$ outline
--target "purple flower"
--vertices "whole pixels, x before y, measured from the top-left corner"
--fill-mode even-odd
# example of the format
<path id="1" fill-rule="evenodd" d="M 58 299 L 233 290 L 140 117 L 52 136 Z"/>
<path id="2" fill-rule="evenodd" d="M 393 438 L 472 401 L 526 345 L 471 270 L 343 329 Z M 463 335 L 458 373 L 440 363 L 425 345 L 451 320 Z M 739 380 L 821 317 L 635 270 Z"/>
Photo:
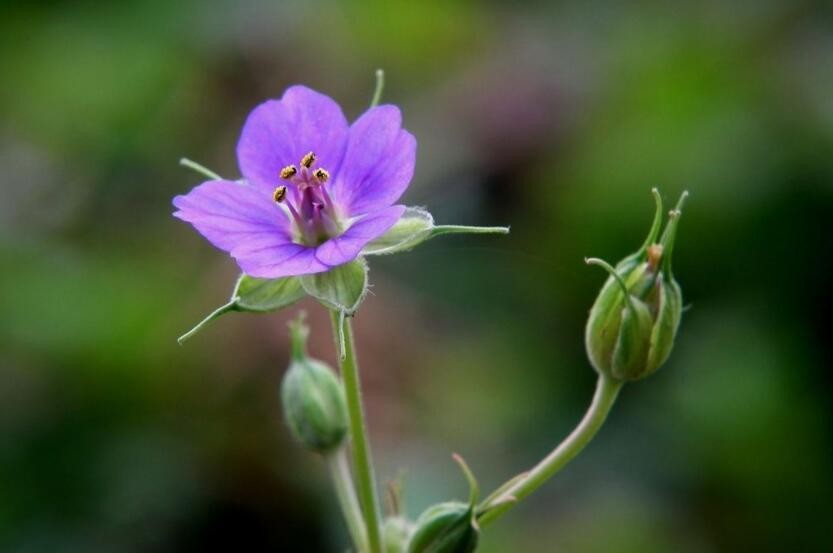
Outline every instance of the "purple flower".
<path id="1" fill-rule="evenodd" d="M 267 101 L 254 109 L 245 123 L 237 148 L 238 163 L 245 181 L 211 180 L 174 199 L 175 216 L 190 223 L 215 246 L 230 253 L 245 274 L 260 278 L 273 278 L 322 272 L 355 259 L 367 243 L 379 237 L 399 220 L 406 208 L 395 204 L 410 183 L 415 167 L 416 139 L 401 127 L 401 113 L 395 106 L 387 105 L 370 108 L 350 126 L 337 103 L 330 98 L 303 86 L 293 86 L 286 91 L 281 99 Z"/>

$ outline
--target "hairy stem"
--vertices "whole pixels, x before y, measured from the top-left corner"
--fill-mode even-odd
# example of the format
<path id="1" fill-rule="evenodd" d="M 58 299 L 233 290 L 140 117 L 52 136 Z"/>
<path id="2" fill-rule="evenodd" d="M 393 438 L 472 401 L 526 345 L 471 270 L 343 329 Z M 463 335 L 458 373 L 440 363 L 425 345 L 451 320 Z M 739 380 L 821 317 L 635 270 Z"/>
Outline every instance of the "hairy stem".
<path id="1" fill-rule="evenodd" d="M 496 520 L 516 504 L 532 493 L 563 468 L 591 441 L 604 422 L 621 388 L 623 383 L 601 375 L 598 380 L 594 396 L 590 407 L 578 425 L 566 439 L 522 478 L 518 479 L 511 485 L 504 484 L 505 489 L 491 500 L 488 505 L 484 505 L 478 510 L 484 514 L 479 517 L 480 526 L 484 526 Z"/>
<path id="2" fill-rule="evenodd" d="M 344 343 L 344 357 L 339 360 L 345 390 L 350 434 L 352 442 L 353 466 L 357 483 L 359 499 L 367 533 L 369 553 L 383 553 L 380 526 L 380 510 L 376 484 L 373 468 L 362 400 L 358 367 L 355 351 L 353 335 L 350 319 L 340 317 L 339 311 L 331 310 L 331 316 L 336 349 L 340 349 L 339 334 L 343 331 Z"/>
<path id="3" fill-rule="evenodd" d="M 367 552 L 367 536 L 361 510 L 356 494 L 346 450 L 343 447 L 327 456 L 327 460 L 338 500 L 348 528 L 349 533 L 358 552 Z"/>

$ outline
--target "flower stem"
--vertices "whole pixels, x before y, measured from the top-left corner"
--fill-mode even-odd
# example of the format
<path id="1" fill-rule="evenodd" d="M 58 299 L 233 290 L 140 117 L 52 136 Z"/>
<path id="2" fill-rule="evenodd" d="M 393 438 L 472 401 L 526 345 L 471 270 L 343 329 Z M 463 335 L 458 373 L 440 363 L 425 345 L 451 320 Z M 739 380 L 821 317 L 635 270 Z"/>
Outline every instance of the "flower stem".
<path id="1" fill-rule="evenodd" d="M 360 507 L 356 495 L 346 450 L 343 446 L 326 457 L 340 506 L 346 521 L 349 532 L 357 551 L 361 553 L 367 551 L 367 537 Z"/>
<path id="2" fill-rule="evenodd" d="M 532 493 L 563 468 L 590 442 L 602 425 L 614 403 L 623 383 L 600 375 L 591 405 L 583 418 L 573 432 L 548 455 L 524 476 L 511 485 L 504 484 L 505 489 L 479 509 L 483 514 L 478 519 L 481 526 L 485 526 L 500 517 L 514 505 Z"/>
<path id="3" fill-rule="evenodd" d="M 357 482 L 359 499 L 367 531 L 369 553 L 383 553 L 380 528 L 380 510 L 362 401 L 358 367 L 350 318 L 342 318 L 337 311 L 331 310 L 334 338 L 339 349 L 339 331 L 343 331 L 344 341 L 344 358 L 339 361 L 345 388 L 350 434 L 352 442 L 353 465 Z"/>

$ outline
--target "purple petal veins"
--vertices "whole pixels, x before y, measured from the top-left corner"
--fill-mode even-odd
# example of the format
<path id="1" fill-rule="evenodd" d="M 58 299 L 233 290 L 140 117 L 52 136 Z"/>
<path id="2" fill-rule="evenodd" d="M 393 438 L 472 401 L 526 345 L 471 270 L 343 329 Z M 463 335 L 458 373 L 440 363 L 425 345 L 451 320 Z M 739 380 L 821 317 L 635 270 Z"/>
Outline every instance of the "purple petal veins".
<path id="1" fill-rule="evenodd" d="M 405 207 L 394 204 L 406 189 L 413 175 L 417 140 L 401 127 L 401 114 L 395 106 L 381 106 L 370 109 L 349 127 L 337 103 L 326 96 L 301 86 L 293 86 L 278 100 L 267 101 L 254 109 L 244 125 L 237 151 L 244 184 L 222 180 L 207 181 L 185 195 L 174 198 L 175 216 L 190 223 L 215 246 L 230 253 L 244 272 L 254 277 L 271 278 L 320 272 L 355 259 L 367 243 L 383 234 L 401 217 Z"/>
<path id="2" fill-rule="evenodd" d="M 324 263 L 333 266 L 345 263 L 355 259 L 360 251 L 367 243 L 380 236 L 398 221 L 405 210 L 405 206 L 395 205 L 364 216 L 348 228 L 343 234 L 328 241 L 318 247 L 316 251 L 316 257 Z"/>
<path id="3" fill-rule="evenodd" d="M 237 148 L 238 161 L 242 174 L 250 183 L 271 190 L 275 189 L 277 176 L 282 168 L 297 162 L 310 151 L 316 152 L 321 164 L 336 172 L 340 167 L 347 141 L 349 126 L 339 106 L 329 97 L 302 86 L 293 86 L 288 89 L 280 100 L 269 100 L 256 107 L 247 118 Z"/>
<path id="4" fill-rule="evenodd" d="M 265 194 L 256 188 L 229 181 L 208 181 L 196 187 L 189 194 L 175 197 L 173 203 L 177 209 L 174 216 L 190 223 L 216 247 L 228 251 L 247 242 L 266 236 L 282 242 L 291 242 L 290 223 L 283 211 Z"/>
<path id="5" fill-rule="evenodd" d="M 399 109 L 394 106 L 385 105 L 370 109 L 350 127 L 349 138 L 342 169 L 338 174 L 333 187 L 333 196 L 343 205 L 349 206 L 350 212 L 359 213 L 373 211 L 393 204 L 403 193 L 412 179 L 416 155 L 416 140 L 411 134 L 401 128 L 401 115 Z"/>

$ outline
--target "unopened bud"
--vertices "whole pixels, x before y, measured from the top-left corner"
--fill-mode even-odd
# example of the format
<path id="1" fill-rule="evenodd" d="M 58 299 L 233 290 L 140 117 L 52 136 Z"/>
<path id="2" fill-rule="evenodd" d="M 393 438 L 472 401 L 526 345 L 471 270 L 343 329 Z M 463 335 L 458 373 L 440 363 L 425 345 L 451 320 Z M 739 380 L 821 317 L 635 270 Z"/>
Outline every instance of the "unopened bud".
<path id="1" fill-rule="evenodd" d="M 469 503 L 457 502 L 445 502 L 430 507 L 423 512 L 415 523 L 415 528 L 408 547 L 408 553 L 472 553 L 477 548 L 480 532 L 475 512 L 479 494 L 478 486 L 471 472 L 461 457 L 455 455 L 454 458 L 460 465 L 469 483 L 470 489 Z"/>
<path id="2" fill-rule="evenodd" d="M 393 516 L 386 519 L 383 525 L 383 538 L 386 553 L 408 553 L 408 545 L 413 529 L 412 523 L 402 516 Z"/>
<path id="3" fill-rule="evenodd" d="M 673 277 L 671 266 L 671 256 L 682 206 L 688 193 L 683 193 L 675 209 L 669 212 L 667 225 L 661 237 L 659 235 L 663 214 L 659 193 L 654 189 L 657 211 L 647 239 L 638 251 L 619 262 L 615 268 L 600 259 L 588 259 L 586 262 L 603 267 L 610 275 L 601 290 L 591 310 L 586 329 L 586 348 L 591 363 L 598 373 L 620 380 L 638 380 L 655 372 L 667 359 L 671 351 L 682 314 L 682 297 L 680 287 Z"/>
<path id="4" fill-rule="evenodd" d="M 343 387 L 338 377 L 328 365 L 307 355 L 306 348 L 308 329 L 300 319 L 290 324 L 291 336 L 291 362 L 282 382 L 281 396 L 286 420 L 294 436 L 305 448 L 322 453 L 329 452 L 340 446 L 344 440 L 347 432 L 346 404 Z"/>
<path id="5" fill-rule="evenodd" d="M 470 553 L 475 550 L 479 539 L 479 529 L 473 515 L 473 510 L 470 505 L 459 502 L 447 502 L 432 506 L 422 513 L 416 523 L 417 529 L 412 536 L 407 553 Z"/>

